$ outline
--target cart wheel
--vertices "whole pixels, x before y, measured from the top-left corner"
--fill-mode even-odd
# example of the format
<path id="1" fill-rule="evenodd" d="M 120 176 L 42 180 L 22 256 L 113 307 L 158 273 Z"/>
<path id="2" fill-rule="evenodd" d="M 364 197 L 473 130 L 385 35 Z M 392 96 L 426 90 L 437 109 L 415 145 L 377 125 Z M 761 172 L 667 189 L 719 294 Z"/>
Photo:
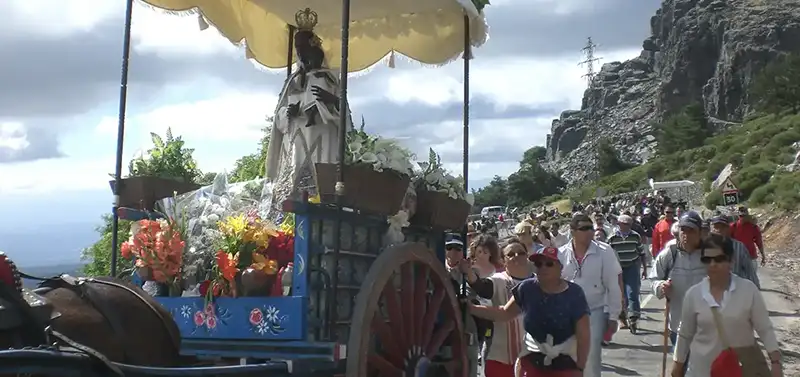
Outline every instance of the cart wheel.
<path id="1" fill-rule="evenodd" d="M 462 315 L 453 284 L 441 261 L 425 245 L 418 243 L 405 243 L 388 247 L 375 261 L 367 274 L 356 299 L 347 350 L 347 377 L 423 377 L 427 375 L 462 377 L 467 376 L 466 337 L 463 330 Z M 440 351 L 446 343 L 451 349 L 450 355 L 440 355 Z"/>

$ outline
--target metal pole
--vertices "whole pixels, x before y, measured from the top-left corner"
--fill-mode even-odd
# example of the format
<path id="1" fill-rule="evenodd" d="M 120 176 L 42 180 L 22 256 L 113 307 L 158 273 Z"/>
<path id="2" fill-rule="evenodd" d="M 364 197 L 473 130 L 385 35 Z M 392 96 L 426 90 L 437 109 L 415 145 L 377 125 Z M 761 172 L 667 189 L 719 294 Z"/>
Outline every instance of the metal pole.
<path id="1" fill-rule="evenodd" d="M 346 142 L 347 125 L 349 110 L 347 100 L 348 80 L 349 33 L 351 0 L 342 0 L 342 22 L 341 45 L 340 83 L 339 106 L 339 136 L 337 174 L 337 182 L 335 187 L 337 210 L 337 218 L 335 224 L 335 229 L 333 263 L 333 270 L 331 280 L 331 287 L 332 297 L 328 302 L 329 324 L 328 328 L 330 340 L 335 332 L 335 325 L 337 320 L 336 303 L 338 291 L 338 279 L 339 257 L 341 245 L 342 211 L 343 196 L 345 192 L 344 181 L 344 161 Z"/>
<path id="2" fill-rule="evenodd" d="M 470 71 L 471 48 L 470 37 L 470 20 L 468 14 L 464 13 L 464 42 L 463 65 L 463 168 L 462 174 L 464 179 L 464 188 L 467 193 L 469 189 L 468 181 L 469 175 L 469 114 L 470 108 L 469 104 L 470 98 L 469 75 Z M 466 274 L 462 279 L 461 292 L 462 297 L 467 297 L 467 291 Z M 468 231 L 466 223 L 462 229 L 463 239 L 466 243 Z M 467 310 L 463 307 L 462 314 L 462 323 L 466 323 Z M 463 248 L 466 259 L 468 246 Z"/>
<path id="3" fill-rule="evenodd" d="M 123 49 L 119 101 L 118 124 L 116 153 L 116 157 L 114 195 L 114 201 L 112 209 L 112 248 L 110 273 L 112 277 L 116 277 L 117 273 L 117 257 L 119 220 L 118 211 L 120 202 L 119 197 L 121 183 L 124 135 L 126 111 L 127 93 L 131 37 L 131 29 L 133 5 L 133 0 L 127 0 L 123 41 Z"/>
<path id="4" fill-rule="evenodd" d="M 295 26 L 287 24 L 288 35 L 287 56 L 287 64 L 286 71 L 287 79 L 291 77 L 292 69 L 293 58 L 294 48 L 293 49 L 294 40 Z"/>

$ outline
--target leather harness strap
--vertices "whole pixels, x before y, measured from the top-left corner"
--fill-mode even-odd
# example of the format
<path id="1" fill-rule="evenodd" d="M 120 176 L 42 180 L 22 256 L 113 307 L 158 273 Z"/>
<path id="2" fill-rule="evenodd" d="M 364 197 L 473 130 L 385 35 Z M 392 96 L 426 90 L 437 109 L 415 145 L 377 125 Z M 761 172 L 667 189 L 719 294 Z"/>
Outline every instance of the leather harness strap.
<path id="1" fill-rule="evenodd" d="M 70 289 L 83 298 L 90 304 L 106 319 L 113 331 L 123 338 L 127 335 L 126 326 L 116 314 L 116 312 L 103 298 L 96 289 L 92 287 L 92 283 L 118 288 L 128 292 L 145 304 L 159 319 L 162 325 L 169 335 L 172 344 L 176 350 L 180 350 L 180 335 L 176 332 L 174 328 L 168 325 L 170 319 L 164 317 L 161 312 L 144 297 L 133 289 L 123 284 L 108 280 L 99 278 L 78 278 L 66 275 L 64 275 L 47 280 L 39 285 L 55 288 L 65 288 Z M 128 360 L 127 351 L 123 346 L 124 356 Z"/>

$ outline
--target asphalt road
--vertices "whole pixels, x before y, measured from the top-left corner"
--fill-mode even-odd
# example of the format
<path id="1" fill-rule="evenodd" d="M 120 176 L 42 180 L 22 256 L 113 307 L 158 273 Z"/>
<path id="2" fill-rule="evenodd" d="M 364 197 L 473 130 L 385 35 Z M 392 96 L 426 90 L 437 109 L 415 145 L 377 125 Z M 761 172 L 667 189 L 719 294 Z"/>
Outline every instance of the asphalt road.
<path id="1" fill-rule="evenodd" d="M 638 335 L 633 335 L 627 330 L 621 330 L 615 334 L 610 345 L 603 348 L 603 376 L 638 376 L 657 377 L 661 376 L 664 338 L 664 302 L 651 295 L 650 281 L 643 281 L 641 295 L 643 312 L 639 324 Z M 800 376 L 800 315 L 800 291 L 790 293 L 781 290 L 775 280 L 770 277 L 771 272 L 763 269 L 759 271 L 763 293 L 784 354 L 784 366 L 785 376 Z M 671 354 L 668 354 L 666 376 L 670 376 L 671 362 Z"/>

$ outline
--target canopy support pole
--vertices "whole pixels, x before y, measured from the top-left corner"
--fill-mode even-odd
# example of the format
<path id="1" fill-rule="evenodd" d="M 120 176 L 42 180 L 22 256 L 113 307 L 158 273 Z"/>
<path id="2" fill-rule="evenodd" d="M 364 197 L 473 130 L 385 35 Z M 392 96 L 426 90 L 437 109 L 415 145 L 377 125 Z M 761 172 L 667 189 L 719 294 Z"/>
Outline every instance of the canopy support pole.
<path id="1" fill-rule="evenodd" d="M 122 181 L 122 167 L 124 136 L 127 99 L 127 91 L 131 38 L 131 31 L 133 4 L 133 0 L 127 0 L 123 41 L 123 49 L 119 101 L 116 159 L 115 173 L 114 178 L 115 182 L 114 187 L 114 202 L 112 208 L 112 237 L 110 274 L 113 278 L 117 276 L 118 243 L 119 213 L 118 213 L 120 201 L 119 197 Z"/>
<path id="2" fill-rule="evenodd" d="M 337 182 L 335 187 L 337 214 L 335 225 L 334 250 L 333 257 L 333 272 L 331 278 L 331 297 L 328 301 L 328 340 L 333 339 L 336 333 L 337 310 L 339 257 L 341 245 L 342 213 L 343 197 L 345 192 L 344 181 L 344 165 L 347 129 L 347 123 L 349 116 L 349 110 L 347 98 L 348 86 L 349 31 L 350 21 L 351 0 L 342 0 L 341 60 L 340 71 L 339 116 L 339 136 L 337 174 Z"/>
<path id="3" fill-rule="evenodd" d="M 468 183 L 469 173 L 469 136 L 470 88 L 469 84 L 470 74 L 470 59 L 472 58 L 470 32 L 470 22 L 469 15 L 464 13 L 464 42 L 463 65 L 463 160 L 462 173 L 464 181 L 464 187 L 465 193 L 469 193 L 469 187 Z M 466 223 L 462 229 L 462 239 L 465 243 L 463 250 L 465 260 L 466 258 L 469 245 L 466 244 L 468 237 L 468 227 Z M 462 278 L 461 293 L 461 297 L 467 297 L 467 280 L 466 275 Z M 466 323 L 467 315 L 467 307 L 462 307 L 462 323 Z M 470 343 L 478 339 L 470 339 Z"/>
<path id="4" fill-rule="evenodd" d="M 294 35 L 295 31 L 295 26 L 287 24 L 288 39 L 287 50 L 287 64 L 286 71 L 287 79 L 291 77 L 292 72 L 293 54 Z"/>

